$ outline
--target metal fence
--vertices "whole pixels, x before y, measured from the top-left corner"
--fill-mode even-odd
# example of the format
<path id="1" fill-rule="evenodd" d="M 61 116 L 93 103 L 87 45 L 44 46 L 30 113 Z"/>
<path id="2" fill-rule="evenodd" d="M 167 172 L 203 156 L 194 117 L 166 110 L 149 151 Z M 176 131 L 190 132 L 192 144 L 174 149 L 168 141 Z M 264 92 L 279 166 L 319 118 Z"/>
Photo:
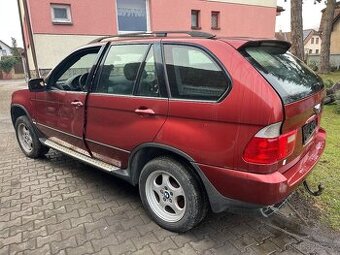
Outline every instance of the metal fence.
<path id="1" fill-rule="evenodd" d="M 340 54 L 331 54 L 330 57 L 330 64 L 331 68 L 335 69 L 340 70 Z M 307 64 L 310 66 L 315 66 L 319 67 L 320 61 L 320 55 L 308 55 L 307 58 Z"/>

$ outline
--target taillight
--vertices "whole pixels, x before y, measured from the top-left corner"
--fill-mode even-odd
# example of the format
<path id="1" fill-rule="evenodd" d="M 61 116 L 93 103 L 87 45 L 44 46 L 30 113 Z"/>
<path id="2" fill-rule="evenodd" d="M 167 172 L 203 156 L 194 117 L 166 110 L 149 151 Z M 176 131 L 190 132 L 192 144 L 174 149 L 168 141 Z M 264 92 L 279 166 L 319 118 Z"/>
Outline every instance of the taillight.
<path id="1" fill-rule="evenodd" d="M 247 145 L 243 155 L 244 160 L 250 163 L 261 164 L 273 164 L 288 157 L 293 151 L 295 147 L 297 133 L 297 129 L 292 131 L 284 134 L 280 134 L 281 123 L 276 123 L 260 130 L 250 141 Z"/>

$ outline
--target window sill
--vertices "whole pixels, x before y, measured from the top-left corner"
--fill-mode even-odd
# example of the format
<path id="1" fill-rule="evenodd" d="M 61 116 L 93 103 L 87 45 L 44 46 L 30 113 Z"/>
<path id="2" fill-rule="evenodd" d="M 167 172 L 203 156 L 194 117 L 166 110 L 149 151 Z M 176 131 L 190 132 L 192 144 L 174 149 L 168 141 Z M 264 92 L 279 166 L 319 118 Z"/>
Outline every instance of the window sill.
<path id="1" fill-rule="evenodd" d="M 55 25 L 73 25 L 73 23 L 71 21 L 69 22 L 56 21 L 52 21 L 52 24 Z"/>
<path id="2" fill-rule="evenodd" d="M 203 28 L 199 27 L 193 27 L 192 25 L 191 29 L 194 30 L 201 30 Z"/>
<path id="3" fill-rule="evenodd" d="M 222 28 L 218 27 L 211 27 L 212 30 L 220 30 Z"/>

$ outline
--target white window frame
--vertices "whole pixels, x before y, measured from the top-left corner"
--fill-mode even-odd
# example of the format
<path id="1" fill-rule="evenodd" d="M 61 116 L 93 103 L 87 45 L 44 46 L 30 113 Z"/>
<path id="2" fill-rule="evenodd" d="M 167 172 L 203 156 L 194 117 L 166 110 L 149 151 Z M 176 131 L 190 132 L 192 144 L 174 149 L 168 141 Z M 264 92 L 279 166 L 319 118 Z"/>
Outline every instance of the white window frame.
<path id="1" fill-rule="evenodd" d="M 1 55 L 2 56 L 7 56 L 8 55 L 6 49 L 0 49 Z"/>
<path id="2" fill-rule="evenodd" d="M 52 21 L 53 23 L 66 24 L 72 24 L 71 7 L 71 5 L 65 4 L 51 4 L 51 13 Z M 54 10 L 55 8 L 66 9 L 67 17 L 67 19 L 60 19 L 55 17 Z"/>

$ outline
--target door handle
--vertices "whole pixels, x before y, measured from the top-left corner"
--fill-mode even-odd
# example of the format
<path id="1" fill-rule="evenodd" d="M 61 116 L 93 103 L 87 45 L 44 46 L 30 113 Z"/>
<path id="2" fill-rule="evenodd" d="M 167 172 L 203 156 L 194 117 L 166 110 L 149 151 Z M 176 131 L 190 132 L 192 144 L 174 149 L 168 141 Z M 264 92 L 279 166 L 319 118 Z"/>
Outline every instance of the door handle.
<path id="1" fill-rule="evenodd" d="M 143 115 L 155 115 L 155 113 L 152 109 L 148 108 L 139 108 L 135 110 L 135 113 Z"/>
<path id="2" fill-rule="evenodd" d="M 77 108 L 84 106 L 83 105 L 83 103 L 79 101 L 74 101 L 70 103 L 72 104 L 71 105 L 76 107 Z"/>

